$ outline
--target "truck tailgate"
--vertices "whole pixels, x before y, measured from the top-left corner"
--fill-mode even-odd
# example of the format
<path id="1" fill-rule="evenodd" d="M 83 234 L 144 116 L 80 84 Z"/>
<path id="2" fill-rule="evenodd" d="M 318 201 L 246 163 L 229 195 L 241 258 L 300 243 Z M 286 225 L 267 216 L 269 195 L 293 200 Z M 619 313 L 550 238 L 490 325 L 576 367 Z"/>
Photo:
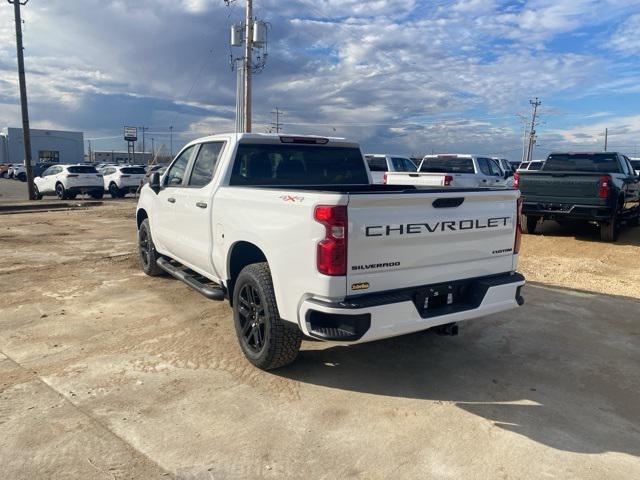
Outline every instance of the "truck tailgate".
<path id="1" fill-rule="evenodd" d="M 445 180 L 445 174 L 439 173 L 420 173 L 398 172 L 387 172 L 387 178 L 386 183 L 392 185 L 404 185 L 427 186 L 444 186 Z"/>
<path id="2" fill-rule="evenodd" d="M 514 269 L 513 249 L 514 245 L 518 190 L 454 191 L 439 191 L 419 190 L 412 193 L 399 193 L 394 195 L 350 194 L 348 208 L 349 229 L 348 252 L 347 294 L 368 293 L 477 277 L 508 272 Z"/>
<path id="3" fill-rule="evenodd" d="M 599 198 L 599 186 L 601 174 L 595 173 L 582 173 L 576 172 L 566 173 L 522 172 L 520 179 L 520 190 L 525 200 L 533 202 L 539 201 L 551 203 L 574 203 L 594 205 L 606 204 L 606 199 Z"/>

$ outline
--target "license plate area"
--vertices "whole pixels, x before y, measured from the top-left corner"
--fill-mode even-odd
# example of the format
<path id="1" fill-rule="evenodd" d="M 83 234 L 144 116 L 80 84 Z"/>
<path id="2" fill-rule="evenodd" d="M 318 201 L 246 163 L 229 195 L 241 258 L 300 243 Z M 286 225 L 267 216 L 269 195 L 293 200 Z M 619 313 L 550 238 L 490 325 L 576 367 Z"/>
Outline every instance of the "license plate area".
<path id="1" fill-rule="evenodd" d="M 469 289 L 471 282 L 454 282 L 456 283 L 434 285 L 418 289 L 414 294 L 414 303 L 418 311 L 423 318 L 427 318 L 451 313 L 465 309 L 469 302 Z"/>

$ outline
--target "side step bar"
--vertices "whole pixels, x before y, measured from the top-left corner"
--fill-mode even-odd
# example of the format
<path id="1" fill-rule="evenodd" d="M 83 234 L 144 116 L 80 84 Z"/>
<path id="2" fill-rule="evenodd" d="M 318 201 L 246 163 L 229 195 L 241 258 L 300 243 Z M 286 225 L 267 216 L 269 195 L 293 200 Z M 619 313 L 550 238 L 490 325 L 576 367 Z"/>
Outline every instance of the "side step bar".
<path id="1" fill-rule="evenodd" d="M 224 289 L 220 286 L 211 282 L 207 283 L 200 281 L 201 276 L 195 273 L 191 273 L 184 267 L 175 266 L 168 260 L 162 257 L 157 260 L 157 265 L 165 271 L 177 279 L 183 282 L 200 293 L 208 299 L 216 301 L 223 301 L 225 297 Z"/>

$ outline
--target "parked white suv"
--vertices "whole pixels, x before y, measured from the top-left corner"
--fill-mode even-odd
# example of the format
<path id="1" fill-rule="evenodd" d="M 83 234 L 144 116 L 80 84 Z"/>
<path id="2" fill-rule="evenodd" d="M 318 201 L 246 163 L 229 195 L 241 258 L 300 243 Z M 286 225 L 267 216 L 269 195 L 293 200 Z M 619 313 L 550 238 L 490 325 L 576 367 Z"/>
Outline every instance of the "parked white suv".
<path id="1" fill-rule="evenodd" d="M 416 172 L 416 166 L 409 158 L 395 155 L 379 154 L 366 154 L 365 159 L 371 175 L 374 184 L 381 184 L 385 183 L 386 172 Z"/>
<path id="2" fill-rule="evenodd" d="M 146 172 L 143 166 L 123 165 L 119 166 L 107 166 L 103 168 L 102 172 L 104 183 L 104 189 L 110 193 L 113 199 L 123 197 L 128 193 L 136 193 L 146 178 Z"/>
<path id="3" fill-rule="evenodd" d="M 358 144 L 339 138 L 244 133 L 211 136 L 186 144 L 161 179 L 157 171 L 141 191 L 136 213 L 141 269 L 150 276 L 167 272 L 212 300 L 231 301 L 236 332 L 246 359 L 263 370 L 277 368 L 295 360 L 303 337 L 349 344 L 376 340 L 447 325 L 443 332 L 455 334 L 455 322 L 477 318 L 518 307 L 523 302 L 521 291 L 525 278 L 516 272 L 520 239 L 518 190 L 465 188 L 429 188 L 373 184 Z"/>
<path id="4" fill-rule="evenodd" d="M 93 166 L 81 165 L 54 165 L 45 170 L 40 176 L 35 178 L 34 183 L 36 198 L 41 200 L 44 195 L 57 195 L 59 199 L 73 199 L 79 194 L 87 194 L 96 199 L 102 199 L 104 192 L 104 185 L 102 175 L 98 173 Z"/>

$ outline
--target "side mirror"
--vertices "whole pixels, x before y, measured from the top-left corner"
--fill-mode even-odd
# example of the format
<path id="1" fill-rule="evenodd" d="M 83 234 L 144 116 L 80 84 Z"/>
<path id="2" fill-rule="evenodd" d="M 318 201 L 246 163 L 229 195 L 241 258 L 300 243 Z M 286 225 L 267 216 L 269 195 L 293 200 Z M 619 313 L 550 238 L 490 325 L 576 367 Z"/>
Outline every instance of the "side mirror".
<path id="1" fill-rule="evenodd" d="M 161 189 L 160 180 L 160 174 L 157 172 L 153 172 L 149 184 L 150 188 L 157 194 L 160 190 Z"/>

